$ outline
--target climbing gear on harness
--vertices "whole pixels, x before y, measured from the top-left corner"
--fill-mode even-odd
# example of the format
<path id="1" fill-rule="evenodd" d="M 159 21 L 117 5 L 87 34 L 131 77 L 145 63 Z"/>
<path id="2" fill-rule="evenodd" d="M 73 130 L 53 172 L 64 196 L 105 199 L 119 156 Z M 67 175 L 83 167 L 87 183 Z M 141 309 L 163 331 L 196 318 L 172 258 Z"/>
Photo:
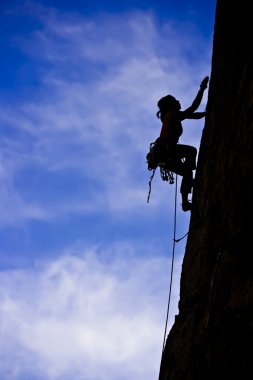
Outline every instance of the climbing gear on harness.
<path id="1" fill-rule="evenodd" d="M 174 179 L 173 172 L 169 171 L 166 167 L 164 163 L 160 163 L 158 166 L 160 167 L 160 175 L 163 181 L 167 181 L 171 184 L 173 184 L 175 180 Z M 151 193 L 151 186 L 153 178 L 155 174 L 156 168 L 152 170 L 154 171 L 153 172 L 149 180 L 149 192 L 148 194 L 147 203 L 149 203 L 149 201 Z"/>
<path id="2" fill-rule="evenodd" d="M 166 163 L 159 163 L 160 170 L 160 174 L 163 181 L 169 181 L 170 184 L 173 184 L 175 180 L 174 179 L 173 172 L 168 169 L 167 167 L 168 163 L 164 162 Z"/>
<path id="3" fill-rule="evenodd" d="M 157 168 L 158 164 L 155 152 L 155 146 L 156 142 L 151 142 L 153 143 L 150 143 L 149 151 L 146 156 L 146 158 L 148 165 L 148 169 L 149 171 L 154 170 Z"/>
<path id="4" fill-rule="evenodd" d="M 157 168 L 158 166 L 160 169 L 160 175 L 163 181 L 168 181 L 171 185 L 175 182 L 172 169 L 175 168 L 175 163 L 172 157 L 167 156 L 167 150 L 168 148 L 166 143 L 160 143 L 159 138 L 154 142 L 150 143 L 149 151 L 146 156 L 146 161 L 148 165 L 148 170 L 153 172 L 149 180 L 149 191 L 147 201 L 148 204 L 149 202 L 151 191 L 151 184 Z"/>
<path id="5" fill-rule="evenodd" d="M 149 180 L 149 191 L 147 201 L 148 204 L 149 202 L 149 201 L 151 193 L 151 185 L 153 178 L 155 174 L 156 169 L 153 169 L 153 172 Z"/>

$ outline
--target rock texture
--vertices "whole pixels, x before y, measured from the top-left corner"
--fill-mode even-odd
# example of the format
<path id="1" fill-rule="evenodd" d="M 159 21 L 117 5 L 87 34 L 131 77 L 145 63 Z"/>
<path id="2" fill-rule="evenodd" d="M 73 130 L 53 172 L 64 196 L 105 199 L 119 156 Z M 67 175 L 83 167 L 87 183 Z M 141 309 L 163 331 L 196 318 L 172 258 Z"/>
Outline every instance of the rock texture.
<path id="1" fill-rule="evenodd" d="M 253 233 L 252 225 L 253 215 L 253 91 L 252 26 L 250 2 L 246 1 L 237 2 L 222 0 L 217 0 L 213 43 L 212 69 L 208 97 L 206 122 L 202 137 L 196 174 L 196 183 L 193 194 L 193 207 L 187 244 L 182 269 L 179 308 L 179 313 L 167 339 L 160 370 L 159 380 L 198 380 L 221 379 L 226 380 L 237 379 L 244 380 L 253 379 Z"/>

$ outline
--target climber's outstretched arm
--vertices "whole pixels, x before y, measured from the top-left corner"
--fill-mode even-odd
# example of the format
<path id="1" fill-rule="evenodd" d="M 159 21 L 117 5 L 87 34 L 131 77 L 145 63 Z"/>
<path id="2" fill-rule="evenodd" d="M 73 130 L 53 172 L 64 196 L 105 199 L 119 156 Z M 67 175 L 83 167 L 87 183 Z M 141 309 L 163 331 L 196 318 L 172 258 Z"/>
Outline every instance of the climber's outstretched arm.
<path id="1" fill-rule="evenodd" d="M 206 112 L 195 112 L 193 113 L 186 118 L 188 119 L 200 119 L 206 116 Z"/>
<path id="2" fill-rule="evenodd" d="M 196 111 L 200 104 L 202 99 L 203 95 L 204 92 L 207 87 L 208 81 L 209 81 L 209 77 L 207 75 L 202 81 L 200 85 L 200 88 L 191 106 L 185 110 L 180 112 L 181 116 L 181 120 L 185 119 L 195 118 L 197 117 L 191 117 L 194 112 Z"/>

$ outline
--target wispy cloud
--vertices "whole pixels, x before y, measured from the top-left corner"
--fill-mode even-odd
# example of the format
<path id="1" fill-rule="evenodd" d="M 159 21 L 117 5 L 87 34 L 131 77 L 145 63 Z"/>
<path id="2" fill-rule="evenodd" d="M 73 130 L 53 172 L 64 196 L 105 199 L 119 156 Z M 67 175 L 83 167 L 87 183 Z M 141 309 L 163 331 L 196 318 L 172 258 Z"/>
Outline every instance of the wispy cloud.
<path id="1" fill-rule="evenodd" d="M 34 270 L 24 270 L 5 271 L 0 274 L 1 325 L 0 366 L 0 377 L 15 380 L 32 378 L 62 380 L 86 378 L 100 380 L 110 377 L 111 380 L 126 379 L 146 380 L 156 378 L 159 368 L 168 294 L 168 274 L 170 265 L 167 260 L 159 256 L 155 257 L 148 254 L 145 258 L 137 258 L 133 247 L 127 243 L 121 243 L 103 250 L 96 246 L 80 253 L 80 248 L 68 250 L 56 260 L 45 263 L 39 262 Z M 174 315 L 177 311 L 177 295 L 181 265 L 181 256 L 175 264 L 175 281 L 172 296 L 170 328 Z"/>

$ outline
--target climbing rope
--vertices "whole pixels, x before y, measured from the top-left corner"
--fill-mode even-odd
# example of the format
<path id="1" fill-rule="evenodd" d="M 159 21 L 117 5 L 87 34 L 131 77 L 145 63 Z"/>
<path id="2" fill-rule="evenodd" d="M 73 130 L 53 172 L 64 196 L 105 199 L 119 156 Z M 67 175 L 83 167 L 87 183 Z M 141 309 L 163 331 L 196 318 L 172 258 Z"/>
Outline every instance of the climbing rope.
<path id="1" fill-rule="evenodd" d="M 163 342 L 162 353 L 162 355 L 165 348 L 167 329 L 169 314 L 170 307 L 171 293 L 172 288 L 173 272 L 174 267 L 175 247 L 175 243 L 179 242 L 180 241 L 187 236 L 189 232 L 188 232 L 182 237 L 178 239 L 174 238 L 176 237 L 176 225 L 177 219 L 176 221 L 177 209 L 177 176 L 176 174 L 175 186 L 175 190 L 174 209 L 174 219 L 173 238 L 173 248 L 172 252 L 171 269 L 170 278 L 169 289 L 169 293 L 167 309 L 165 326 Z M 160 371 L 161 371 L 162 356 L 161 354 Z"/>
<path id="2" fill-rule="evenodd" d="M 170 277 L 169 294 L 167 310 L 165 327 L 163 343 L 163 347 L 162 351 L 164 351 L 166 338 L 167 332 L 167 328 L 169 313 L 170 305 L 171 293 L 172 285 L 173 273 L 174 265 L 175 245 L 176 241 L 175 237 L 176 233 L 176 223 L 177 203 L 177 174 L 176 176 L 175 187 L 175 191 L 174 210 L 174 220 L 173 239 L 173 248 L 172 252 L 171 271 Z"/>
<path id="3" fill-rule="evenodd" d="M 173 240 L 173 247 L 172 254 L 171 269 L 170 278 L 169 291 L 169 295 L 167 309 L 165 326 L 163 342 L 162 352 L 160 364 L 160 372 L 161 370 L 162 357 L 165 346 L 167 331 L 168 320 L 169 316 L 170 304 L 172 286 L 173 276 L 174 263 L 175 249 L 175 244 L 183 239 L 187 236 L 189 232 L 188 231 L 185 235 L 178 239 L 176 239 L 176 225 L 177 219 L 176 221 L 177 209 L 177 174 L 176 176 L 176 180 L 174 180 L 173 173 L 160 166 L 160 170 L 161 178 L 165 181 L 169 181 L 172 185 L 175 181 L 175 189 L 174 210 L 174 219 Z M 151 176 L 149 180 L 149 191 L 147 201 L 148 204 L 149 202 L 151 191 L 151 185 L 153 178 L 155 174 L 156 168 L 154 168 Z"/>

